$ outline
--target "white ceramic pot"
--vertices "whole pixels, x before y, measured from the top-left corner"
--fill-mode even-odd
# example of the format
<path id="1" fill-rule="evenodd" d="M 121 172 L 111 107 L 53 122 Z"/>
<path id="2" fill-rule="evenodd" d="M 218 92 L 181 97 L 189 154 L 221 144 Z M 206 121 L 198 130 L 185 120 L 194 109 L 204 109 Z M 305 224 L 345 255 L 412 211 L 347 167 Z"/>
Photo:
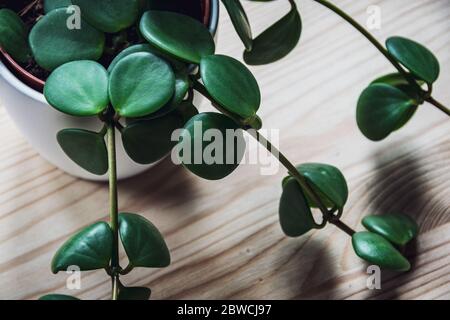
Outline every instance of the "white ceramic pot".
<path id="1" fill-rule="evenodd" d="M 19 80 L 0 61 L 0 104 L 5 107 L 8 113 L 28 142 L 36 149 L 41 156 L 62 170 L 74 176 L 89 180 L 106 181 L 108 175 L 100 176 L 93 175 L 81 168 L 70 160 L 64 153 L 59 146 L 56 140 L 56 135 L 60 130 L 70 128 L 78 128 L 97 131 L 101 129 L 102 124 L 96 117 L 90 118 L 79 118 L 66 115 L 59 112 L 47 104 L 44 95 L 32 89 Z M 117 141 L 117 162 L 118 178 L 123 179 L 128 178 L 143 172 L 154 165 L 139 165 L 132 161 L 126 154 L 120 138 Z M 212 0 L 211 3 L 209 26 L 212 32 L 215 33 L 218 20 L 218 0 Z"/>

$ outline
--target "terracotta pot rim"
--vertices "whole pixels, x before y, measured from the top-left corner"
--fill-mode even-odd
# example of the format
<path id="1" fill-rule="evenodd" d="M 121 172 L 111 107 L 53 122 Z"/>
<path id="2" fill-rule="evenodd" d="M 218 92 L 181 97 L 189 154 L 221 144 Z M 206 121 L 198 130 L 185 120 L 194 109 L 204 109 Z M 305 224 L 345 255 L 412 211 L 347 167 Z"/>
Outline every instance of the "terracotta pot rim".
<path id="1" fill-rule="evenodd" d="M 33 75 L 23 68 L 7 53 L 0 47 L 0 59 L 5 65 L 14 75 L 18 80 L 33 89 L 42 93 L 45 83 L 45 81 Z M 201 0 L 204 1 L 204 18 L 203 22 L 209 29 L 212 34 L 215 34 L 216 32 L 218 21 L 218 13 L 219 7 L 218 0 Z"/>

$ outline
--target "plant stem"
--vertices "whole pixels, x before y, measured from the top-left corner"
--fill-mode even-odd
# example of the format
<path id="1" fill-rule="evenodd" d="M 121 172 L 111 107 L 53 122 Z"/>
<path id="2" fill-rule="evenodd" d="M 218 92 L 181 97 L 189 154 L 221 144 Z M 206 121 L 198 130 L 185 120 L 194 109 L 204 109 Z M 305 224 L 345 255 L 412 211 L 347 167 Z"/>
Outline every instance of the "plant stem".
<path id="1" fill-rule="evenodd" d="M 309 184 L 305 177 L 301 175 L 293 164 L 269 141 L 256 130 L 250 128 L 247 132 L 253 137 L 262 145 L 273 155 L 277 158 L 280 162 L 297 181 L 303 189 L 319 208 L 323 214 L 323 218 L 336 226 L 351 236 L 355 233 L 350 227 L 341 221 L 340 222 L 339 218 L 333 216 L 332 211 L 328 210 L 326 206 L 322 202 L 320 198 L 315 191 Z"/>
<path id="2" fill-rule="evenodd" d="M 440 110 L 449 116 L 450 116 L 450 109 L 449 109 L 439 102 L 434 99 L 434 98 L 430 96 L 430 97 L 427 98 L 426 101 L 433 105 Z"/>
<path id="3" fill-rule="evenodd" d="M 378 40 L 361 25 L 355 20 L 342 10 L 333 4 L 326 0 L 312 0 L 326 7 L 338 15 L 353 26 L 356 29 L 372 43 L 389 61 L 405 78 L 410 84 L 420 92 L 423 91 L 422 90 L 415 80 L 389 53 L 385 48 Z"/>
<path id="4" fill-rule="evenodd" d="M 371 42 L 388 60 L 405 78 L 418 92 L 426 96 L 428 95 L 430 97 L 425 99 L 447 115 L 450 116 L 450 110 L 446 107 L 440 103 L 435 100 L 430 96 L 431 90 L 428 92 L 422 89 L 411 74 L 406 71 L 395 58 L 393 58 L 390 54 L 380 42 L 360 24 L 346 13 L 342 10 L 333 4 L 326 0 L 312 0 L 324 6 L 332 11 L 349 23 Z"/>
<path id="5" fill-rule="evenodd" d="M 116 154 L 115 137 L 115 126 L 113 121 L 108 122 L 107 133 L 108 154 L 109 172 L 109 188 L 110 210 L 110 225 L 113 232 L 113 251 L 111 257 L 112 281 L 113 281 L 112 290 L 112 299 L 117 301 L 118 289 L 118 277 L 117 273 L 120 269 L 119 260 L 119 245 L 118 222 L 118 203 L 117 180 Z"/>
<path id="6" fill-rule="evenodd" d="M 112 279 L 112 300 L 118 300 L 119 286 L 119 280 L 118 276 L 113 276 Z"/>
<path id="7" fill-rule="evenodd" d="M 291 162 L 269 141 L 259 133 L 257 129 L 245 127 L 243 119 L 238 119 L 218 104 L 213 97 L 209 94 L 204 86 L 199 82 L 193 79 L 194 89 L 196 90 L 211 102 L 216 109 L 228 116 L 241 126 L 244 126 L 248 133 L 267 149 L 271 154 L 277 158 L 280 162 L 297 181 L 302 188 L 317 206 L 318 206 L 322 213 L 324 222 L 316 227 L 320 228 L 324 226 L 326 221 L 330 222 L 351 236 L 355 232 L 348 226 L 338 219 L 340 218 L 333 215 L 333 210 L 328 210 L 326 206 L 322 202 L 320 198 L 315 191 L 309 184 L 307 180 L 302 176 Z"/>

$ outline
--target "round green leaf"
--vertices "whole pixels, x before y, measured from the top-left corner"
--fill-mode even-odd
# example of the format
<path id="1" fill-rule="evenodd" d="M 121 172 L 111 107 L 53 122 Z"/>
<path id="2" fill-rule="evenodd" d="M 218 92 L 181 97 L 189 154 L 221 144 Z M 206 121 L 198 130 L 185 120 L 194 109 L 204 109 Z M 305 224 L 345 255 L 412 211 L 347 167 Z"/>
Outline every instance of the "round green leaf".
<path id="1" fill-rule="evenodd" d="M 404 246 L 416 236 L 418 232 L 418 226 L 414 220 L 408 216 L 404 215 L 396 214 L 387 214 L 383 215 L 375 215 L 367 216 L 362 220 L 362 224 L 369 230 L 382 236 L 389 240 L 391 242 L 399 246 Z"/>
<path id="2" fill-rule="evenodd" d="M 113 60 L 108 68 L 108 72 L 112 72 L 112 71 L 119 61 L 128 56 L 134 53 L 143 52 L 151 53 L 159 57 L 169 63 L 174 71 L 177 73 L 185 73 L 187 68 L 186 63 L 177 60 L 163 53 L 156 48 L 148 44 L 138 44 L 129 47 L 119 53 Z"/>
<path id="3" fill-rule="evenodd" d="M 371 85 L 363 91 L 359 99 L 356 114 L 358 127 L 367 138 L 374 141 L 382 140 L 398 129 L 405 125 L 417 109 L 418 102 L 399 89 L 390 85 L 381 83 Z"/>
<path id="4" fill-rule="evenodd" d="M 105 40 L 104 34 L 96 30 L 83 20 L 81 20 L 81 29 L 69 29 L 67 25 L 67 21 L 70 15 L 66 12 L 66 8 L 60 8 L 52 11 L 41 18 L 35 25 L 31 31 L 29 39 L 31 49 L 36 62 L 43 68 L 51 71 L 61 65 L 71 61 L 80 60 L 98 60 L 101 56 L 103 52 Z"/>
<path id="5" fill-rule="evenodd" d="M 49 104 L 60 111 L 75 116 L 93 116 L 102 113 L 107 107 L 109 103 L 108 90 L 108 73 L 102 65 L 92 61 L 74 61 L 63 65 L 57 68 L 50 76 L 45 83 L 44 94 Z"/>
<path id="6" fill-rule="evenodd" d="M 289 177 L 283 181 L 283 192 L 280 200 L 279 211 L 280 224 L 284 233 L 290 237 L 298 237 L 317 227 L 306 198 L 301 188 L 296 180 L 291 177 Z"/>
<path id="7" fill-rule="evenodd" d="M 78 165 L 91 173 L 98 175 L 104 175 L 108 170 L 108 157 L 107 150 L 103 135 L 90 131 L 79 129 L 66 129 L 59 132 L 57 136 L 57 141 L 67 156 Z"/>
<path id="8" fill-rule="evenodd" d="M 171 98 L 175 90 L 175 77 L 173 71 L 167 63 L 153 54 L 144 52 L 134 53 L 122 59 L 111 72 L 109 86 L 109 94 L 111 102 L 114 108 L 121 116 L 128 117 L 142 117 L 157 111 L 163 107 Z"/>
<path id="9" fill-rule="evenodd" d="M 109 225 L 104 222 L 98 222 L 84 229 L 69 239 L 56 253 L 52 261 L 52 272 L 56 274 L 57 272 L 66 270 L 71 266 L 78 266 L 81 271 L 86 271 L 106 268 L 109 264 L 111 257 L 113 242 L 113 234 Z"/>
<path id="10" fill-rule="evenodd" d="M 149 300 L 149 299 L 151 295 L 151 291 L 149 288 L 143 287 L 127 287 L 121 286 L 119 290 L 118 300 L 125 300 L 140 301 L 144 301 Z"/>
<path id="11" fill-rule="evenodd" d="M 392 56 L 402 64 L 417 77 L 431 84 L 435 82 L 439 76 L 440 70 L 439 62 L 432 52 L 420 44 L 407 38 L 399 37 L 391 37 L 386 42 L 387 49 Z"/>
<path id="12" fill-rule="evenodd" d="M 247 15 L 239 0 L 221 0 L 227 10 L 233 25 L 240 38 L 245 46 L 246 50 L 250 51 L 252 48 L 252 34 L 250 25 L 248 19 Z"/>
<path id="13" fill-rule="evenodd" d="M 231 174 L 238 166 L 244 155 L 246 145 L 242 130 L 238 128 L 235 122 L 221 113 L 200 113 L 188 121 L 183 130 L 180 137 L 181 142 L 177 146 L 179 152 L 178 154 L 183 165 L 194 174 L 208 180 L 219 180 Z M 227 140 L 227 134 L 235 136 Z"/>
<path id="14" fill-rule="evenodd" d="M 291 1 L 292 7 L 289 13 L 254 39 L 252 49 L 253 50 L 244 52 L 244 59 L 247 64 L 252 65 L 261 65 L 274 62 L 283 58 L 295 48 L 299 41 L 302 29 L 302 24 L 300 15 L 295 4 Z"/>
<path id="15" fill-rule="evenodd" d="M 317 193 L 326 206 L 329 208 L 336 206 L 338 208 L 343 208 L 348 198 L 348 187 L 345 178 L 339 169 L 331 165 L 316 163 L 308 163 L 297 166 L 298 172 L 304 176 Z M 318 207 L 312 200 L 308 199 L 308 203 L 313 207 Z"/>
<path id="16" fill-rule="evenodd" d="M 140 29 L 143 36 L 153 45 L 165 52 L 186 61 L 198 64 L 203 57 L 213 54 L 215 50 L 215 45 L 212 36 L 207 28 L 198 21 L 188 16 L 171 12 L 157 11 L 147 11 L 143 16 L 140 23 Z"/>
<path id="17" fill-rule="evenodd" d="M 72 3 L 80 7 L 83 16 L 91 25 L 104 32 L 115 33 L 127 28 L 137 21 L 140 11 L 140 0 L 129 0 L 125 1 L 121 0 L 72 0 Z"/>
<path id="18" fill-rule="evenodd" d="M 156 119 L 145 120 L 141 120 L 134 122 L 126 127 L 122 133 L 122 138 L 123 144 L 128 155 L 136 162 L 142 164 L 146 164 L 153 163 L 163 158 L 170 152 L 177 142 L 171 140 L 172 133 L 183 126 L 182 118 L 176 113 L 172 113 Z"/>
<path id="19" fill-rule="evenodd" d="M 77 298 L 72 296 L 59 294 L 48 294 L 50 295 L 46 295 L 39 298 L 39 300 L 46 301 L 56 301 L 73 300 L 81 300 Z"/>
<path id="20" fill-rule="evenodd" d="M 31 52 L 28 43 L 28 34 L 27 27 L 17 14 L 13 11 L 8 9 L 0 9 L 0 46 L 13 58 L 18 62 L 24 63 L 31 57 Z"/>
<path id="21" fill-rule="evenodd" d="M 229 111 L 240 116 L 245 119 L 255 117 L 256 113 L 259 108 L 261 101 L 261 97 L 258 83 L 250 71 L 240 62 L 230 57 L 222 55 L 213 55 L 202 58 L 200 66 L 202 80 L 208 92 L 218 103 Z"/>
<path id="22" fill-rule="evenodd" d="M 119 213 L 119 228 L 121 240 L 131 265 L 135 267 L 159 268 L 166 267 L 170 264 L 170 254 L 162 235 L 152 223 L 139 215 L 128 213 Z"/>
<path id="23" fill-rule="evenodd" d="M 406 258 L 387 240 L 381 236 L 377 234 L 369 232 L 357 232 L 352 237 L 352 241 L 353 247 L 357 255 L 364 260 L 370 263 L 377 265 L 382 268 L 398 271 L 408 271 L 410 268 L 410 264 Z"/>
<path id="24" fill-rule="evenodd" d="M 46 14 L 53 10 L 60 8 L 68 7 L 68 6 L 72 5 L 72 4 L 71 0 L 44 0 L 44 11 Z"/>

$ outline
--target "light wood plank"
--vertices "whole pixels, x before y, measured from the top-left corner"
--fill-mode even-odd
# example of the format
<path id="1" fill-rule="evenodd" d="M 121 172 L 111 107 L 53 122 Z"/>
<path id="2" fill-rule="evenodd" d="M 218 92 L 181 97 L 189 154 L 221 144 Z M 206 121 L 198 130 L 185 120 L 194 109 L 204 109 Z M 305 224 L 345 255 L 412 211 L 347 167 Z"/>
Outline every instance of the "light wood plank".
<path id="1" fill-rule="evenodd" d="M 449 121 L 442 113 L 425 104 L 405 128 L 381 143 L 368 142 L 358 131 L 354 118 L 358 95 L 373 78 L 393 70 L 369 43 L 340 19 L 311 1 L 302 0 L 298 2 L 302 13 L 304 28 L 300 46 L 288 57 L 272 65 L 251 68 L 262 87 L 263 101 L 260 114 L 267 129 L 280 129 L 280 145 L 291 160 L 298 163 L 311 161 L 331 163 L 341 168 L 348 179 L 351 193 L 343 220 L 359 230 L 361 218 L 366 214 L 393 211 L 407 212 L 419 220 L 421 233 L 416 246 L 409 254 L 414 263 L 414 270 L 406 274 L 383 273 L 382 290 L 367 290 L 366 285 L 366 265 L 353 254 L 349 238 L 331 226 L 298 239 L 287 239 L 278 226 L 277 209 L 284 169 L 274 176 L 261 176 L 257 166 L 243 165 L 231 176 L 219 182 L 202 181 L 166 160 L 145 174 L 120 183 L 120 210 L 140 213 L 154 222 L 164 233 L 172 253 L 173 263 L 169 268 L 160 270 L 138 269 L 123 279 L 126 284 L 152 286 L 154 299 L 175 298 L 309 299 L 316 298 L 342 299 L 383 298 L 412 299 L 448 299 L 450 295 L 450 158 Z M 66 274 L 52 275 L 48 267 L 53 253 L 70 234 L 88 224 L 107 217 L 108 190 L 106 184 L 83 181 L 67 175 L 47 163 L 27 144 L 1 107 L 0 112 L 0 285 L 0 299 L 34 299 L 48 292 L 70 293 L 86 299 L 105 299 L 109 297 L 110 283 L 104 272 L 83 273 L 82 288 L 78 293 L 65 290 Z M 435 88 L 435 97 L 450 106 L 450 4 L 448 0 L 334 0 L 361 23 L 367 19 L 366 8 L 374 3 L 382 8 L 382 28 L 373 32 L 381 41 L 392 35 L 412 37 L 424 43 L 436 53 L 442 65 L 441 77 Z M 265 4 L 244 2 L 256 35 L 288 10 L 287 0 Z M 242 46 L 232 29 L 230 20 L 222 9 L 217 52 L 241 58 Z M 202 103 L 202 110 L 209 110 L 207 103 Z"/>

